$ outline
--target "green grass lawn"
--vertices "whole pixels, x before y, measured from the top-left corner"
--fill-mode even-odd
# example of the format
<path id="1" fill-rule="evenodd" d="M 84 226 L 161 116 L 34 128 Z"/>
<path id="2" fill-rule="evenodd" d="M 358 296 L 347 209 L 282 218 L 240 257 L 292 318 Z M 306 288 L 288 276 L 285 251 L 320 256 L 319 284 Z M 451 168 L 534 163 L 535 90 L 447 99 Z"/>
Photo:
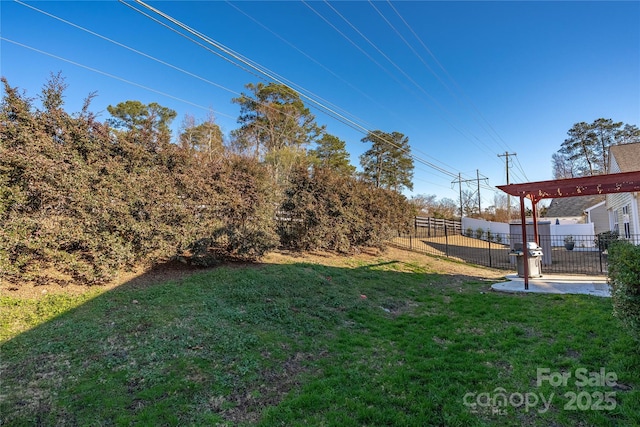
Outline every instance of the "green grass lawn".
<path id="1" fill-rule="evenodd" d="M 126 284 L 108 292 L 96 290 L 80 296 L 49 296 L 35 300 L 1 296 L 0 425 L 260 425 L 413 426 L 436 425 L 640 426 L 640 350 L 612 316 L 611 300 L 587 296 L 503 294 L 490 291 L 489 282 L 472 277 L 440 274 L 420 262 L 404 262 L 382 257 L 373 263 L 345 259 L 328 265 L 298 262 L 242 268 L 221 268 L 177 281 L 141 287 Z M 547 380 L 538 385 L 538 369 L 544 369 L 551 378 L 570 375 L 565 384 L 554 386 Z M 609 382 L 598 381 L 603 368 Z"/>

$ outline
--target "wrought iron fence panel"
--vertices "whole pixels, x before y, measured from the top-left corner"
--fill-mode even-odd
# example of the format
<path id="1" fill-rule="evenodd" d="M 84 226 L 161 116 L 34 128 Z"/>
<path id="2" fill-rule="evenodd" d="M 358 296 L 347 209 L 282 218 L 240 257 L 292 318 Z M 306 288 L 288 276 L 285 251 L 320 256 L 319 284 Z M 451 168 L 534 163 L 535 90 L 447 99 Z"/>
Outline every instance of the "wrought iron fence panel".
<path id="1" fill-rule="evenodd" d="M 448 226 L 436 227 L 431 223 L 429 227 L 420 225 L 417 221 L 412 233 L 398 233 L 398 236 L 389 242 L 394 246 L 431 255 L 440 256 L 478 265 L 507 270 L 516 270 L 516 244 L 522 244 L 522 235 L 484 232 L 477 230 L 465 233 L 458 227 L 452 232 Z M 610 242 L 619 237 L 604 233 L 606 235 L 562 236 L 539 235 L 539 244 L 542 249 L 542 273 L 581 274 L 598 275 L 607 274 L 607 249 Z M 631 236 L 629 240 L 639 242 L 640 236 Z M 532 241 L 532 236 L 527 236 L 528 240 Z"/>

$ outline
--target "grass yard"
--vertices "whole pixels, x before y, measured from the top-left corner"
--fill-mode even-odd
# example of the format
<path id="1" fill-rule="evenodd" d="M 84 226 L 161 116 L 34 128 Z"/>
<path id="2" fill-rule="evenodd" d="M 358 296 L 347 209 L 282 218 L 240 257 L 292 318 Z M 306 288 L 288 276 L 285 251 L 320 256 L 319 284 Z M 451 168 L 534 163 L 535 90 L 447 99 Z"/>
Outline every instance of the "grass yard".
<path id="1" fill-rule="evenodd" d="M 623 426 L 640 425 L 640 351 L 612 316 L 611 300 L 587 296 L 492 293 L 490 287 L 503 273 L 394 250 L 384 254 L 342 258 L 321 255 L 296 258 L 280 254 L 270 255 L 264 264 L 241 267 L 223 267 L 163 282 L 130 281 L 117 287 L 26 297 L 4 290 L 0 299 L 0 426 L 45 425 L 203 425 L 470 426 Z M 548 369 L 538 386 L 538 369 Z M 565 384 L 553 383 L 565 374 Z"/>

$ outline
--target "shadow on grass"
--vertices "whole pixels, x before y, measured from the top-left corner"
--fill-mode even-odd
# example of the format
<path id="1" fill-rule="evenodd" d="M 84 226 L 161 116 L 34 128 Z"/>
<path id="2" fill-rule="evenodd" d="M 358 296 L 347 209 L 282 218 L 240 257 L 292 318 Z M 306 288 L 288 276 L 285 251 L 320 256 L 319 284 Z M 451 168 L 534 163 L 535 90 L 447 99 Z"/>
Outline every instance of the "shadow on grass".
<path id="1" fill-rule="evenodd" d="M 97 296 L 5 342 L 2 346 L 0 425 L 254 425 L 320 424 L 325 425 L 577 425 L 639 424 L 638 355 L 611 315 L 610 303 L 583 296 L 502 295 L 490 292 L 490 283 L 467 276 L 450 276 L 433 273 L 420 266 L 385 260 L 352 268 L 303 263 L 254 266 L 250 268 L 221 267 L 161 283 L 144 276 Z M 464 404 L 463 397 L 470 392 L 490 392 L 499 387 L 516 392 L 535 392 L 536 367 L 567 371 L 584 368 L 595 372 L 602 366 L 617 373 L 619 382 L 616 411 L 564 411 L 561 400 L 546 413 L 505 406 L 505 414 L 479 411 Z M 73 304 L 58 297 L 33 304 L 7 299 L 2 311 L 9 315 L 27 310 L 42 318 L 57 312 L 54 306 Z"/>

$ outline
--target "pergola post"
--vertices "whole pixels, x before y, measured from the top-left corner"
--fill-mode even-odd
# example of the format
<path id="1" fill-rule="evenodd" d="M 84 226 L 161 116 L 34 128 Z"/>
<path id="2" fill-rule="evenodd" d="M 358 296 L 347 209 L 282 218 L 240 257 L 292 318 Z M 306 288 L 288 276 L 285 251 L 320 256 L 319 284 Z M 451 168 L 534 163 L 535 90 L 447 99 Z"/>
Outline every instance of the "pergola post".
<path id="1" fill-rule="evenodd" d="M 520 200 L 521 221 L 522 235 L 522 244 L 524 268 L 524 282 L 525 290 L 528 290 L 529 283 L 528 252 L 527 244 L 526 227 L 526 215 L 524 203 L 524 196 L 520 195 Z"/>

